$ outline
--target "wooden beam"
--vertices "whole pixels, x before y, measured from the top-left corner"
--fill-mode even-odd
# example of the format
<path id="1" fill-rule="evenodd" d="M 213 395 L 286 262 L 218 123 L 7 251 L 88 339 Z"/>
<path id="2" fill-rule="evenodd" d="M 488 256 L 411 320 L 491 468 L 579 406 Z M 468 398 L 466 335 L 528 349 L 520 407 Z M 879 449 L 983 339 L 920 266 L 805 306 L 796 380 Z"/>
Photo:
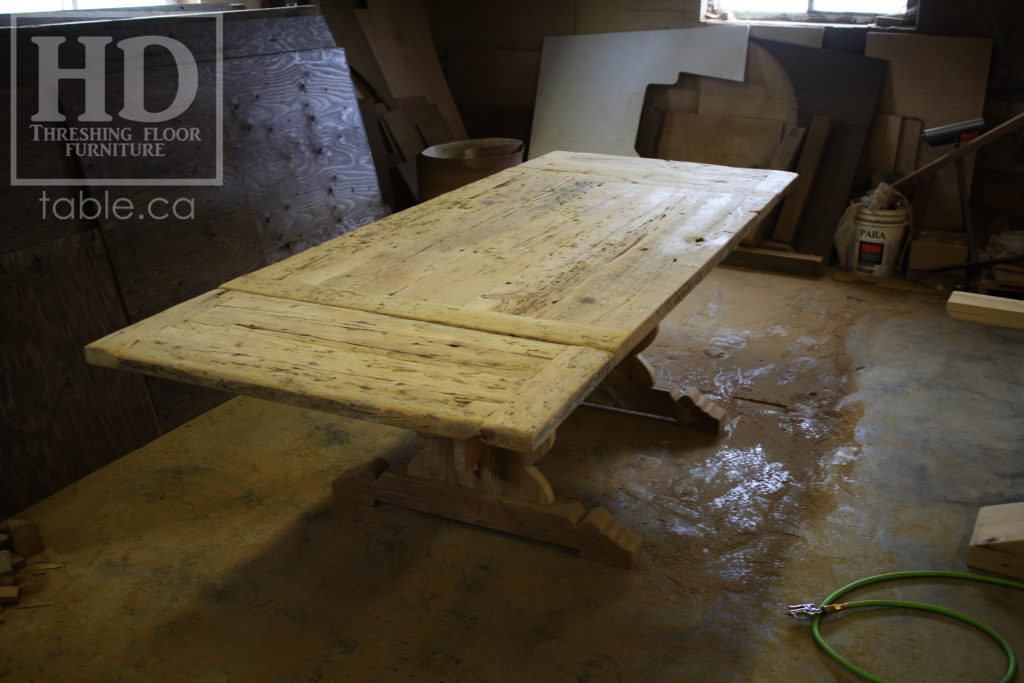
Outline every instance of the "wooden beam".
<path id="1" fill-rule="evenodd" d="M 1024 501 L 1005 504 L 987 506 L 980 508 L 965 562 L 970 566 L 997 573 L 1024 579 Z"/>
<path id="2" fill-rule="evenodd" d="M 957 319 L 1019 329 L 1024 329 L 1024 301 L 994 296 L 957 291 L 952 293 L 947 302 L 947 310 L 951 317 Z"/>
<path id="3" fill-rule="evenodd" d="M 807 131 L 804 127 L 794 127 L 783 137 L 774 154 L 768 167 L 773 170 L 791 170 L 797 162 L 797 158 Z M 774 210 L 763 215 L 749 237 L 741 242 L 744 246 L 756 247 L 760 244 L 767 227 L 772 223 L 771 216 L 777 212 Z"/>
<path id="4" fill-rule="evenodd" d="M 809 127 L 797 167 L 798 178 L 792 190 L 783 203 L 781 214 L 773 235 L 774 239 L 785 242 L 793 242 L 805 207 L 809 198 L 831 129 L 831 120 L 821 116 L 814 116 Z"/>
<path id="5" fill-rule="evenodd" d="M 597 507 L 588 513 L 579 501 L 559 499 L 548 505 L 543 505 L 413 477 L 393 470 L 383 458 L 377 458 L 364 466 L 347 471 L 335 480 L 333 487 L 336 502 L 373 504 L 383 502 L 578 550 L 581 557 L 623 568 L 635 566 L 643 539 L 615 520 L 605 508 Z"/>
<path id="6" fill-rule="evenodd" d="M 790 171 L 796 162 L 798 154 L 807 132 L 806 128 L 800 127 L 793 127 L 783 138 L 776 150 L 769 165 L 769 169 Z"/>
<path id="7" fill-rule="evenodd" d="M 822 277 L 825 272 L 825 264 L 822 256 L 755 248 L 738 247 L 726 257 L 722 264 L 728 266 L 768 271 L 784 274 L 811 277 Z"/>

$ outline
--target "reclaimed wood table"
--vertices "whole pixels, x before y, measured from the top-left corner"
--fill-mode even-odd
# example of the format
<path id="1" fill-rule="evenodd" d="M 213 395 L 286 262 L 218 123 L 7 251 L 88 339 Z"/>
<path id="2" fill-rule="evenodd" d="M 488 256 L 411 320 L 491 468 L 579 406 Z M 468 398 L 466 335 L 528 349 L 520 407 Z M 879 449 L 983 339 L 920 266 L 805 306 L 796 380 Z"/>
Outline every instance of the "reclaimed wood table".
<path id="1" fill-rule="evenodd" d="M 795 174 L 593 154 L 555 152 L 491 176 L 321 244 L 100 339 L 86 347 L 87 361 L 420 431 L 426 444 L 402 472 L 381 458 L 342 474 L 334 484 L 335 497 L 369 503 L 382 501 L 578 549 L 582 556 L 621 566 L 633 566 L 642 540 L 600 507 L 587 512 L 581 503 L 557 498 L 535 463 L 551 448 L 557 427 L 582 401 L 671 417 L 701 429 L 719 430 L 724 413 L 695 392 L 660 383 L 638 353 L 654 338 L 659 322 L 777 202 Z"/>

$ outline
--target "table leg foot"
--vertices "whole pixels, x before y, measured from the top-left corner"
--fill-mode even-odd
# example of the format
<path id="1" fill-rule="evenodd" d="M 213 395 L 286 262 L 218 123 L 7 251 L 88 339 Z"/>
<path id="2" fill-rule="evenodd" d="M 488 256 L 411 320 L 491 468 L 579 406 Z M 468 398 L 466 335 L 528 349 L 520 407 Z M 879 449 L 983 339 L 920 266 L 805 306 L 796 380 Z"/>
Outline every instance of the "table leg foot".
<path id="1" fill-rule="evenodd" d="M 683 390 L 676 385 L 665 382 L 657 382 L 652 388 L 611 380 L 606 380 L 588 396 L 584 403 L 593 407 L 614 409 L 669 419 L 684 427 L 715 434 L 720 433 L 728 419 L 726 411 L 713 403 L 694 388 Z"/>
<path id="2" fill-rule="evenodd" d="M 348 470 L 335 480 L 333 487 L 335 499 L 340 502 L 376 503 L 383 502 L 578 550 L 581 557 L 623 568 L 633 568 L 639 555 L 642 539 L 615 519 L 606 509 L 599 507 L 587 512 L 579 501 L 556 498 L 551 504 L 542 504 L 425 479 L 394 471 L 383 458 L 377 458 L 366 465 Z"/>
<path id="3" fill-rule="evenodd" d="M 657 333 L 657 328 L 646 337 L 613 369 L 602 383 L 583 402 L 593 407 L 617 409 L 671 420 L 684 427 L 715 434 L 720 433 L 728 419 L 726 412 L 714 404 L 693 387 L 685 390 L 674 384 L 658 380 L 654 368 L 640 354 L 654 339 Z"/>

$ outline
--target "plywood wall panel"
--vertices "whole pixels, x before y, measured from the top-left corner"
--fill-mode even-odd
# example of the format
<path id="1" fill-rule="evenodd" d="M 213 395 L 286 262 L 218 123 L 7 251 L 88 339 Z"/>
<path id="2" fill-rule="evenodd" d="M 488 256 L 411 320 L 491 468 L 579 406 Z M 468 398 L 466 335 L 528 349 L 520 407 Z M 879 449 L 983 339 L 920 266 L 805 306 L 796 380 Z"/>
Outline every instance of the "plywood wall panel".
<path id="1" fill-rule="evenodd" d="M 232 105 L 225 117 L 225 128 L 237 161 L 238 172 L 257 224 L 267 262 L 273 262 L 382 217 L 388 212 L 383 204 L 367 137 L 342 49 L 304 51 L 234 60 L 225 63 L 226 98 Z"/>
<path id="2" fill-rule="evenodd" d="M 7 106 L 0 107 L 0 172 L 0 183 L 4 189 L 3 204 L 6 217 L 0 233 L 0 253 L 14 251 L 45 242 L 69 234 L 93 228 L 97 225 L 92 221 L 80 219 L 76 214 L 66 219 L 55 218 L 51 210 L 48 217 L 44 216 L 43 191 L 50 203 L 58 200 L 63 202 L 78 195 L 78 190 L 68 187 L 51 187 L 11 186 L 11 165 L 14 161 L 18 178 L 81 178 L 75 158 L 66 154 L 63 143 L 57 142 L 36 141 L 27 135 L 15 140 L 16 147 L 12 149 L 10 131 L 10 102 L 14 102 L 18 109 L 18 120 L 25 120 L 38 109 L 38 88 L 21 86 L 13 93 L 7 89 L 0 90 L 0 97 Z"/>
<path id="3" fill-rule="evenodd" d="M 159 432 L 143 378 L 85 364 L 83 345 L 127 324 L 99 231 L 95 229 L 69 235 L 0 256 L 0 378 L 0 513 L 0 517 L 11 514 L 156 437 Z"/>

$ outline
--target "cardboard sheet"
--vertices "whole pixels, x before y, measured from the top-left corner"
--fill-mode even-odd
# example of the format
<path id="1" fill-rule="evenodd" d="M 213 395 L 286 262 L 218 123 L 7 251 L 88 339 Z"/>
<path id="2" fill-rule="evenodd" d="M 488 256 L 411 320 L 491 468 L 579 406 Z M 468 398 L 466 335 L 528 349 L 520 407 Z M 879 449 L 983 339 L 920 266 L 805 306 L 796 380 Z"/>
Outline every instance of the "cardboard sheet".
<path id="1" fill-rule="evenodd" d="M 986 38 L 868 33 L 864 55 L 889 60 L 889 69 L 878 110 L 880 114 L 920 120 L 924 129 L 982 117 L 993 40 Z M 962 225 L 956 167 L 950 166 L 936 173 L 926 206 L 918 207 L 922 227 L 947 228 Z M 923 166 L 951 150 L 952 146 L 934 148 L 921 144 L 917 159 L 917 167 Z M 893 143 L 885 140 L 886 127 L 877 125 L 872 128 L 870 147 L 876 149 Z M 973 174 L 974 158 L 968 157 L 965 161 L 968 188 Z"/>

